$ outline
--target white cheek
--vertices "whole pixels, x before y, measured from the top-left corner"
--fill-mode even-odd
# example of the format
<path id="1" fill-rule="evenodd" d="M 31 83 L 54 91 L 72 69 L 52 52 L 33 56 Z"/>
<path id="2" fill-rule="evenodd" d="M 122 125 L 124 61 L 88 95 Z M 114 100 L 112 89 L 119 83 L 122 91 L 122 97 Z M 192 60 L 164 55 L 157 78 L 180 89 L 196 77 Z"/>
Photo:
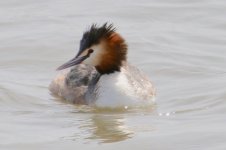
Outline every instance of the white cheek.
<path id="1" fill-rule="evenodd" d="M 86 64 L 94 66 L 98 64 L 97 57 L 98 56 L 96 52 L 92 52 L 94 53 L 90 54 L 90 56 L 82 62 L 84 63 L 85 64 Z"/>
<path id="2" fill-rule="evenodd" d="M 103 52 L 103 48 L 99 45 L 96 45 L 89 48 L 94 50 L 93 53 L 91 53 L 89 57 L 82 62 L 85 64 L 89 64 L 87 65 L 95 66 L 99 64 L 101 57 L 101 56 Z"/>

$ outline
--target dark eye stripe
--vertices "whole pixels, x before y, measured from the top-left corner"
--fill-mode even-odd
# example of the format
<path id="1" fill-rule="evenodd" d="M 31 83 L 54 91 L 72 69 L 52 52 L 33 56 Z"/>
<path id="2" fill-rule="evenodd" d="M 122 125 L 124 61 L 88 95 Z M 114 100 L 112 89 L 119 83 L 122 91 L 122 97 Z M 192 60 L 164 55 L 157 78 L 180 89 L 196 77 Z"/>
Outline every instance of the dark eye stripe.
<path id="1" fill-rule="evenodd" d="M 93 49 L 89 49 L 88 52 L 89 54 L 93 53 L 94 50 Z"/>

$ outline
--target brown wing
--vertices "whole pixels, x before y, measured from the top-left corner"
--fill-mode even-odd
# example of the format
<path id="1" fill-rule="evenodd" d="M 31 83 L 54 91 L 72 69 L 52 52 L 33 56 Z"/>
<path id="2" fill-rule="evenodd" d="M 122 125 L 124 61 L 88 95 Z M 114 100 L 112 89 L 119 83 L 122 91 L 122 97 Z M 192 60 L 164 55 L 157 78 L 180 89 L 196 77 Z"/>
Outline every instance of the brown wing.
<path id="1" fill-rule="evenodd" d="M 86 104 L 85 97 L 84 99 L 85 93 L 86 93 L 88 88 L 88 84 L 97 73 L 95 69 L 94 68 L 87 65 L 81 64 L 76 66 L 71 69 L 66 69 L 62 71 L 60 71 L 50 84 L 49 89 L 53 95 L 57 96 L 62 98 L 68 102 L 78 104 Z"/>
<path id="2" fill-rule="evenodd" d="M 133 66 L 128 63 L 124 62 L 123 65 L 123 67 L 121 71 L 123 71 L 127 77 L 127 78 L 129 81 L 129 82 L 133 88 L 135 93 L 140 97 L 142 97 L 144 99 L 148 99 L 153 98 L 153 97 L 155 94 L 155 89 L 149 79 L 147 75 L 146 75 L 137 68 Z"/>

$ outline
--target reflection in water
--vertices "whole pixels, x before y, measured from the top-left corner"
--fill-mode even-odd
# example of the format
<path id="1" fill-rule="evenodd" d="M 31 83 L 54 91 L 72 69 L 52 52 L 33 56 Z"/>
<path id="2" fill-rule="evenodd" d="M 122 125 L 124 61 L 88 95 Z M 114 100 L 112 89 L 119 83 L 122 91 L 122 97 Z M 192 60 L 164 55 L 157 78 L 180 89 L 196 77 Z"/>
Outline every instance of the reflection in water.
<path id="1" fill-rule="evenodd" d="M 91 133 L 91 135 L 86 139 L 98 139 L 102 141 L 100 142 L 107 143 L 116 142 L 125 140 L 132 137 L 133 133 L 125 124 L 125 120 L 123 116 L 118 114 L 117 115 L 111 114 L 96 114 L 92 116 L 90 124 L 87 126 L 82 126 L 82 128 L 90 128 L 88 129 Z"/>

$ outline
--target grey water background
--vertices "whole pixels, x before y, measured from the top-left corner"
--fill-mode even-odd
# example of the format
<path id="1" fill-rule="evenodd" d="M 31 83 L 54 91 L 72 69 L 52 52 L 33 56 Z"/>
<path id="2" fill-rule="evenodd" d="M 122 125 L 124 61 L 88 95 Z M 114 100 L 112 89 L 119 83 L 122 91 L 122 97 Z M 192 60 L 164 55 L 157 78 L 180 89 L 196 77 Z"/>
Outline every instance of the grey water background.
<path id="1" fill-rule="evenodd" d="M 226 1 L 222 0 L 112 0 L 105 1 L 101 0 L 89 1 L 69 0 L 64 1 L 56 0 L 11 0 L 5 1 L 1 0 L 0 5 L 0 142 L 0 150 L 12 150 L 60 149 L 116 149 L 121 148 L 126 149 L 169 150 L 173 149 L 182 150 L 226 150 L 226 145 L 226 6 Z M 74 56 L 78 49 L 78 44 L 83 32 L 93 23 L 101 24 L 107 21 L 114 23 L 119 33 L 126 39 L 129 46 L 128 61 L 147 73 L 157 89 L 156 106 L 149 109 L 135 109 L 123 111 L 102 111 L 83 106 L 75 106 L 64 103 L 51 96 L 48 90 L 48 85 L 56 73 L 55 68 Z"/>

